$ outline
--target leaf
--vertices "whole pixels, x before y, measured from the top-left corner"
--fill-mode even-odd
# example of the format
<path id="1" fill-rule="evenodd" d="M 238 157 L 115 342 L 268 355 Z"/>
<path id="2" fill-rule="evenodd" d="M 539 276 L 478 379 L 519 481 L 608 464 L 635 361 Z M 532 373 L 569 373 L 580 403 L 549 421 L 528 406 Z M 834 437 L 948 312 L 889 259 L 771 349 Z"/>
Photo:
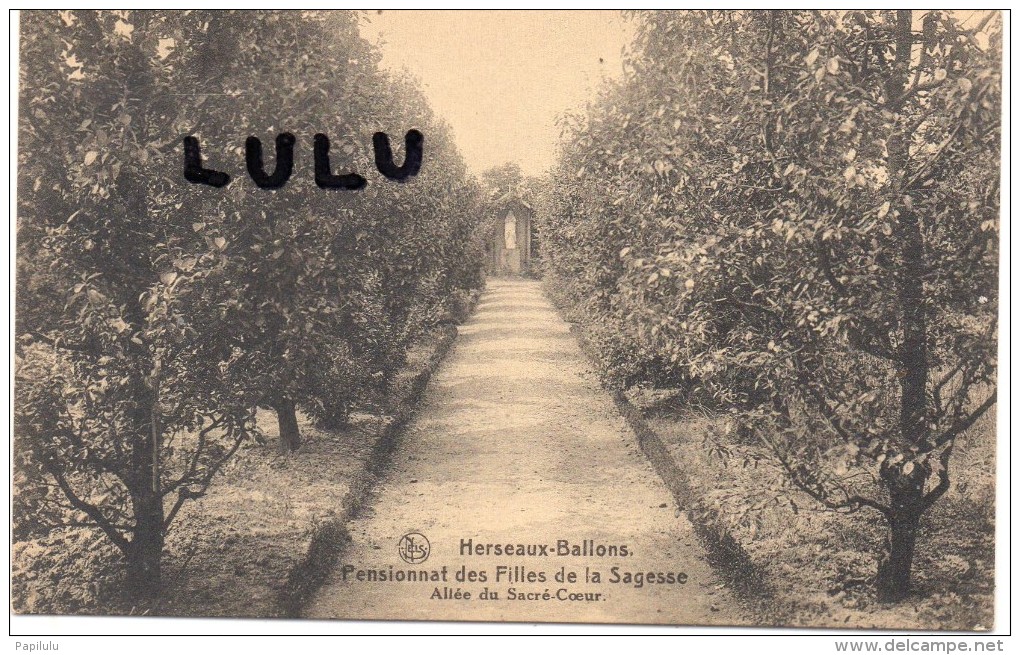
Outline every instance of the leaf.
<path id="1" fill-rule="evenodd" d="M 221 251 L 225 250 L 227 242 L 223 237 L 216 237 L 212 240 L 216 248 Z"/>
<path id="2" fill-rule="evenodd" d="M 90 151 L 85 154 L 84 163 L 86 165 L 90 165 L 96 161 L 99 155 L 98 151 Z"/>
<path id="3" fill-rule="evenodd" d="M 168 285 L 172 285 L 179 275 L 174 271 L 170 271 L 160 274 L 160 280 L 163 284 Z"/>
<path id="4" fill-rule="evenodd" d="M 804 61 L 807 66 L 812 66 L 817 59 L 819 55 L 819 51 L 816 47 L 808 54 Z"/>
<path id="5" fill-rule="evenodd" d="M 206 223 L 202 222 L 194 222 L 196 223 L 192 223 L 192 227 L 193 231 L 198 232 L 205 228 L 206 227 Z"/>
<path id="6" fill-rule="evenodd" d="M 828 72 L 833 75 L 837 74 L 839 70 L 839 62 L 837 57 L 833 57 L 828 60 L 826 67 Z"/>
<path id="7" fill-rule="evenodd" d="M 195 267 L 198 261 L 196 257 L 192 256 L 187 256 L 189 257 L 180 258 L 174 261 L 174 265 L 181 270 L 188 272 L 192 271 Z"/>
<path id="8" fill-rule="evenodd" d="M 879 210 L 877 216 L 880 219 L 884 218 L 888 214 L 891 207 L 891 202 L 887 201 L 882 204 Z"/>

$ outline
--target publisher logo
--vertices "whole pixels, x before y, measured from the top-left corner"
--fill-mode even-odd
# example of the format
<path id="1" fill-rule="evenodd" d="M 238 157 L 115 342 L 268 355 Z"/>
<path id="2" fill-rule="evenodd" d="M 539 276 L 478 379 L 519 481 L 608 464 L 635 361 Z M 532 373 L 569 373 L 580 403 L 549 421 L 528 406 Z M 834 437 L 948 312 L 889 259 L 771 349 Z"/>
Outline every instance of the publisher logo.
<path id="1" fill-rule="evenodd" d="M 398 543 L 398 552 L 401 558 L 406 562 L 411 564 L 415 564 L 423 562 L 428 559 L 430 552 L 430 544 L 427 538 L 419 532 L 410 532 L 401 537 Z"/>

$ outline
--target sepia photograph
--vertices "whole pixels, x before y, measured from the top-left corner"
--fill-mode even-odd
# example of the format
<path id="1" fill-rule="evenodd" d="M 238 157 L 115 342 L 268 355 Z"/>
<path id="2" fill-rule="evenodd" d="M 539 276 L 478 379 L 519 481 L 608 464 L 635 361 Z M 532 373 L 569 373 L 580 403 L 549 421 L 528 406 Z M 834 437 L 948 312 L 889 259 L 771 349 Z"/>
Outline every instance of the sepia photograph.
<path id="1" fill-rule="evenodd" d="M 513 623 L 824 630 L 953 632 L 987 641 L 1010 625 L 996 594 L 1010 546 L 997 536 L 1010 470 L 997 437 L 1004 42 L 1008 48 L 1008 10 L 108 10 L 76 9 L 12 13 L 16 138 L 16 262 L 13 268 L 10 601 L 11 616 L 248 619 L 342 631 L 351 621 L 482 622 L 496 632 Z"/>

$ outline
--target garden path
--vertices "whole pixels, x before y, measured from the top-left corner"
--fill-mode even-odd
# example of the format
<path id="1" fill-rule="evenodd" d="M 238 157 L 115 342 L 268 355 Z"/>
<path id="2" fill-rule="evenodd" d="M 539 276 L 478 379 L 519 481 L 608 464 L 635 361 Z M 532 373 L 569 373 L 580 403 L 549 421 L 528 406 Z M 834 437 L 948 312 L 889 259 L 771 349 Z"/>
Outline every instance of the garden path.
<path id="1" fill-rule="evenodd" d="M 305 610 L 306 618 L 473 620 L 742 625 L 747 622 L 710 567 L 687 519 L 679 516 L 672 497 L 638 448 L 636 437 L 618 413 L 610 395 L 600 387 L 568 327 L 542 293 L 540 283 L 531 280 L 491 279 L 476 312 L 461 328 L 456 344 L 431 381 L 419 413 L 409 426 L 387 472 L 362 511 L 349 525 L 352 541 L 335 570 Z M 367 582 L 343 575 L 344 567 L 387 571 L 447 571 L 447 582 Z M 468 555 L 460 550 L 470 540 L 472 547 L 487 544 L 541 544 L 549 547 L 549 556 Z M 431 547 L 427 561 L 405 564 L 397 550 L 403 535 L 414 532 L 426 536 Z M 686 574 L 686 584 L 613 582 L 612 567 L 620 574 L 656 572 Z M 626 546 L 628 556 L 555 555 L 559 539 L 578 546 Z M 456 579 L 461 569 L 486 572 L 485 582 Z M 525 576 L 525 581 L 495 578 L 500 565 Z M 509 589 L 538 595 L 536 600 L 510 599 Z M 600 594 L 597 600 L 558 600 L 570 594 Z M 471 593 L 471 600 L 432 598 L 459 591 Z M 586 570 L 601 573 L 601 584 L 585 583 Z M 558 582 L 556 573 L 577 574 L 577 583 Z M 478 599 L 484 589 L 498 593 L 498 600 Z M 545 573 L 545 581 L 526 582 L 526 576 Z"/>

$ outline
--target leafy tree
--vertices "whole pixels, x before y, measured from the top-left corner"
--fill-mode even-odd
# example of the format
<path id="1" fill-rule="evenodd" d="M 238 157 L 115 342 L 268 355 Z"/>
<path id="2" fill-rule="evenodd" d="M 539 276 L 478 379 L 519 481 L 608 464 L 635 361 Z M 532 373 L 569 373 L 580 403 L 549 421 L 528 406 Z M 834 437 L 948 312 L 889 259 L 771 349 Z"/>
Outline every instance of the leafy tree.
<path id="1" fill-rule="evenodd" d="M 201 132 L 214 160 L 236 158 L 240 143 L 253 134 L 268 143 L 285 130 L 297 139 L 297 178 L 279 190 L 258 189 L 250 179 L 236 180 L 224 205 L 209 208 L 232 225 L 226 249 L 232 260 L 222 279 L 239 283 L 239 292 L 221 285 L 216 303 L 222 328 L 235 332 L 243 343 L 229 364 L 239 377 L 253 381 L 258 404 L 271 406 L 278 414 L 282 450 L 296 450 L 300 444 L 296 411 L 301 404 L 329 428 L 345 422 L 351 406 L 385 389 L 411 341 L 434 321 L 452 288 L 443 284 L 450 269 L 464 263 L 452 223 L 472 219 L 457 193 L 467 185 L 465 169 L 449 138 L 412 82 L 388 76 L 377 69 L 379 56 L 359 35 L 356 14 L 269 12 L 258 17 L 258 45 L 239 57 L 236 73 L 210 89 L 210 100 L 191 116 L 191 133 Z M 372 133 L 383 130 L 394 138 L 399 162 L 405 133 L 413 127 L 426 134 L 424 164 L 418 175 L 403 183 L 390 181 L 375 172 Z M 328 136 L 334 173 L 358 172 L 368 185 L 357 191 L 317 188 L 308 173 L 307 156 L 316 133 Z M 259 89 L 242 103 L 237 101 L 238 89 Z"/>
<path id="2" fill-rule="evenodd" d="M 202 12 L 188 14 L 89 12 L 23 12 L 21 30 L 22 79 L 19 165 L 18 358 L 15 411 L 18 459 L 35 482 L 27 494 L 53 510 L 40 516 L 72 525 L 97 525 L 126 556 L 129 590 L 143 597 L 158 592 L 163 538 L 183 502 L 204 494 L 216 472 L 252 430 L 251 402 L 217 369 L 221 351 L 231 349 L 230 332 L 204 332 L 177 299 L 184 288 L 206 283 L 200 275 L 181 276 L 176 269 L 207 271 L 223 265 L 221 237 L 196 233 L 180 213 L 195 201 L 177 180 L 178 123 L 190 108 L 172 99 L 179 90 L 199 82 L 199 73 L 180 53 L 208 56 L 201 34 L 227 16 Z M 201 254 L 180 260 L 180 250 Z M 237 30 L 234 45 L 248 36 Z M 214 45 L 231 50 L 229 40 Z"/>
<path id="3" fill-rule="evenodd" d="M 455 292 L 479 285 L 479 260 L 473 242 L 478 198 L 449 136 L 412 83 L 379 73 L 377 53 L 357 35 L 357 16 L 348 12 L 74 12 L 23 13 L 19 176 L 16 412 L 19 534 L 30 534 L 53 524 L 98 526 L 126 556 L 129 589 L 142 597 L 158 593 L 163 538 L 185 501 L 204 495 L 221 466 L 255 430 L 254 407 L 265 404 L 277 409 L 285 449 L 298 446 L 296 408 L 300 403 L 326 424 L 343 421 L 351 406 L 383 388 L 412 340 L 434 323 Z M 373 176 L 372 132 L 382 129 L 400 141 L 411 126 L 426 133 L 426 163 L 418 177 L 402 184 Z M 283 188 L 261 189 L 241 171 L 249 136 L 271 144 L 285 131 L 296 138 L 295 175 Z M 363 191 L 326 190 L 315 187 L 310 162 L 314 134 L 330 136 L 333 172 L 358 172 L 371 180 Z M 197 137 L 206 167 L 230 174 L 230 185 L 218 188 L 187 182 L 182 174 L 183 136 Z M 271 172 L 273 148 L 265 147 L 263 167 Z"/>
<path id="4" fill-rule="evenodd" d="M 521 187 L 524 182 L 524 175 L 522 170 L 516 162 L 507 162 L 507 163 L 493 167 L 483 172 L 481 176 L 483 184 L 490 190 L 490 193 L 512 193 Z"/>
<path id="5" fill-rule="evenodd" d="M 351 13 L 295 12 L 257 12 L 233 18 L 252 25 L 252 45 L 234 56 L 229 75 L 214 78 L 192 92 L 197 104 L 182 126 L 182 133 L 199 136 L 210 167 L 223 169 L 244 162 L 246 140 L 253 136 L 264 143 L 263 162 L 266 173 L 276 168 L 274 144 L 279 134 L 292 134 L 295 140 L 295 171 L 286 186 L 272 190 L 259 188 L 246 176 L 238 176 L 225 193 L 215 192 L 221 200 L 195 207 L 195 231 L 219 235 L 228 258 L 226 267 L 213 273 L 218 284 L 198 288 L 192 305 L 217 308 L 210 320 L 236 335 L 237 346 L 226 361 L 230 376 L 249 387 L 252 403 L 272 407 L 278 415 L 281 450 L 296 450 L 300 444 L 296 411 L 298 404 L 330 396 L 344 407 L 352 391 L 370 381 L 364 362 L 353 361 L 360 344 L 372 344 L 371 338 L 355 329 L 359 324 L 352 314 L 370 309 L 372 292 L 358 286 L 371 285 L 371 276 L 333 246 L 354 235 L 352 228 L 366 207 L 366 192 L 317 188 L 309 166 L 314 134 L 323 133 L 331 140 L 331 157 L 334 173 L 367 172 L 372 160 L 365 148 L 379 115 L 374 105 L 379 95 L 378 55 L 357 35 L 357 16 Z M 380 314 L 359 325 L 385 326 Z M 224 40 L 219 33 L 209 32 L 205 38 L 216 44 Z M 214 232 L 219 222 L 229 226 L 227 233 Z M 357 309 L 351 305 L 360 297 L 364 302 Z"/>
<path id="6" fill-rule="evenodd" d="M 561 209 L 551 218 L 552 268 L 561 277 L 579 276 L 574 293 L 619 330 L 610 353 L 630 341 L 638 361 L 624 363 L 638 380 L 693 382 L 703 397 L 740 413 L 746 435 L 768 447 L 797 489 L 833 511 L 875 510 L 888 522 L 889 534 L 877 581 L 879 596 L 892 601 L 906 595 L 919 519 L 948 490 L 953 441 L 994 404 L 1000 59 L 998 20 L 991 11 L 969 28 L 950 12 L 663 12 L 643 14 L 629 75 L 574 125 L 560 171 Z"/>

